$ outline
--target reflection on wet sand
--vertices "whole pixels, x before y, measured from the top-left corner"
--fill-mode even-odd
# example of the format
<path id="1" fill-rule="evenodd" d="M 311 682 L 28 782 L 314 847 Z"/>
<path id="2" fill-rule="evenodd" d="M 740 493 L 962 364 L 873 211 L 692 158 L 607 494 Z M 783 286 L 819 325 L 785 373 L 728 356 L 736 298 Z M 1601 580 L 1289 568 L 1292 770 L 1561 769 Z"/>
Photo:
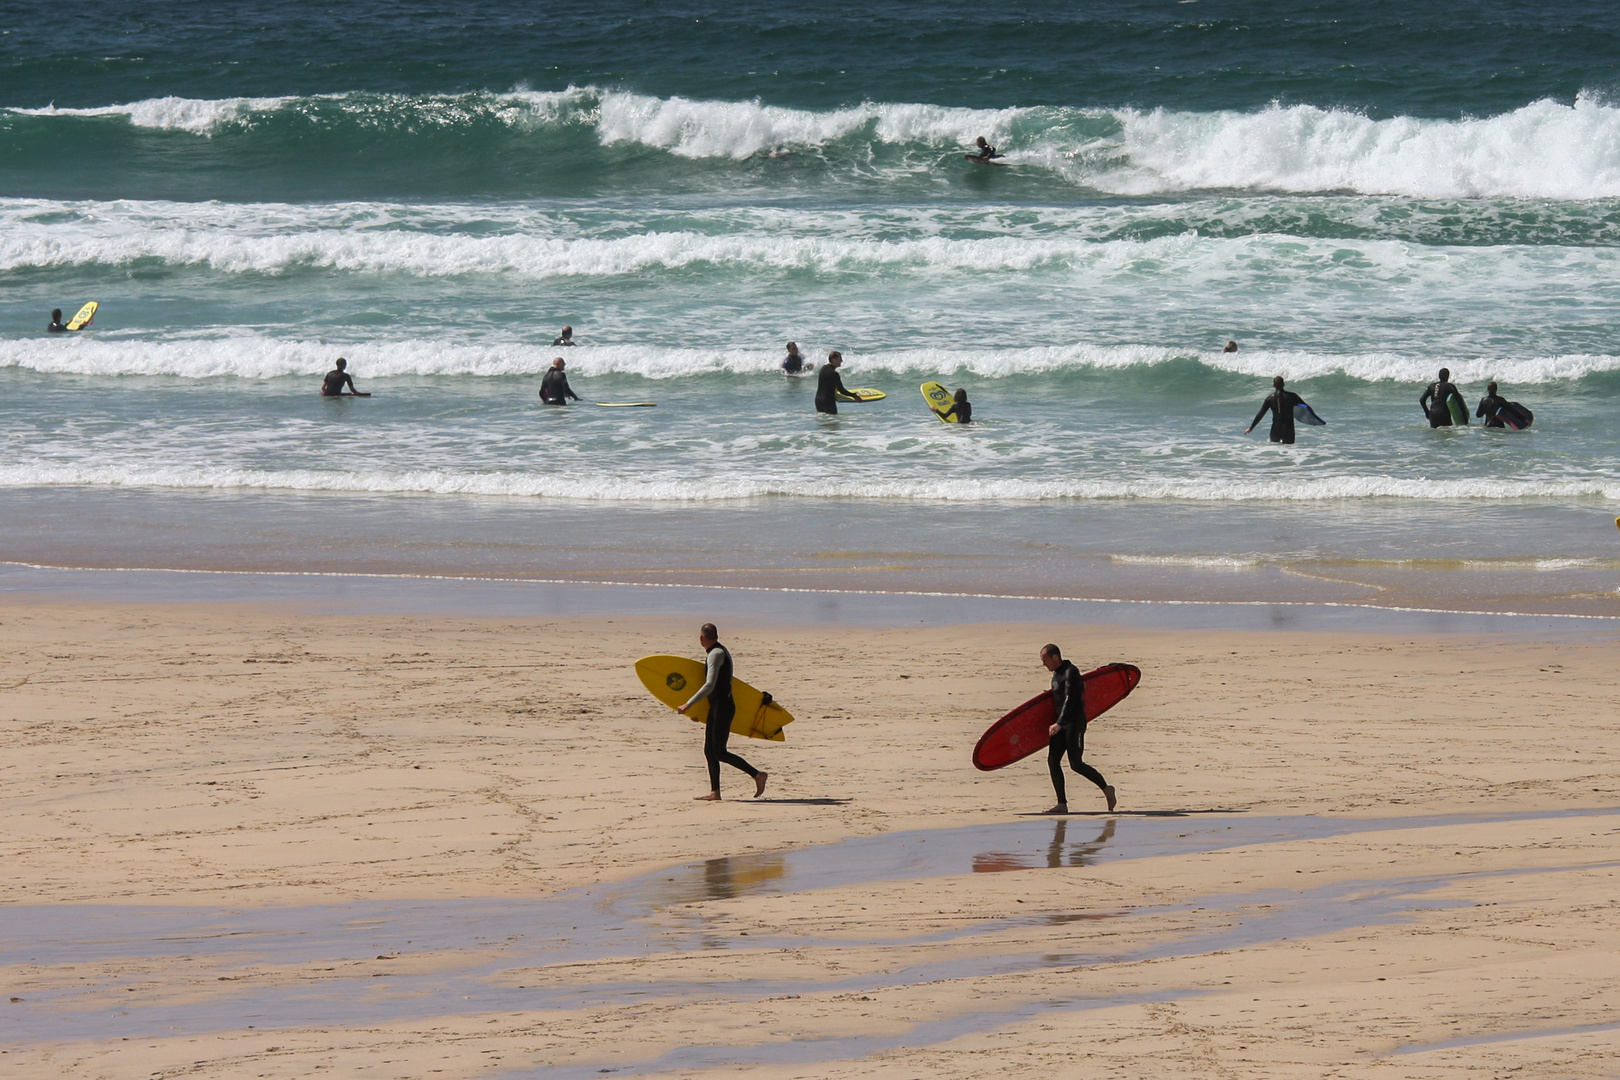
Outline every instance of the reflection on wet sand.
<path id="1" fill-rule="evenodd" d="M 1115 835 L 1117 819 L 1109 818 L 1093 839 L 1068 846 L 1067 835 L 1070 822 L 1062 818 L 1055 820 L 1053 837 L 1045 852 L 1043 863 L 1028 855 L 1009 853 L 983 853 L 974 856 L 972 870 L 976 873 L 995 873 L 1039 868 L 1078 867 L 1089 865 L 1091 861 L 1088 857 L 1097 854 Z"/>

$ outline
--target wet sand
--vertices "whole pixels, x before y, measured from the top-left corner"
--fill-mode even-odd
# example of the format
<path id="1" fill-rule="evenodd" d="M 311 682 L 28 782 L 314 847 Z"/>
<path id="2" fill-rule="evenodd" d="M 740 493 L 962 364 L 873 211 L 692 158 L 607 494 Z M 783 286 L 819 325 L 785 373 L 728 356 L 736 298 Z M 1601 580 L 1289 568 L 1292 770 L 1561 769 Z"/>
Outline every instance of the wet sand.
<path id="1" fill-rule="evenodd" d="M 447 615 L 316 616 L 270 605 L 50 602 L 13 596 L 0 603 L 4 926 L 0 939 L 0 1065 L 7 1076 L 602 1076 L 1380 1076 L 1593 1075 L 1609 1072 L 1620 1034 L 1608 973 L 1620 936 L 1614 893 L 1620 866 L 1620 713 L 1612 640 L 1153 629 L 1026 624 L 903 627 L 722 625 L 743 677 L 777 695 L 798 717 L 781 745 L 734 739 L 733 748 L 773 774 L 765 801 L 746 800 L 744 777 L 728 770 L 722 804 L 692 802 L 705 786 L 700 728 L 655 705 L 629 669 L 639 654 L 695 649 L 692 620 L 640 615 L 484 619 Z M 1022 816 L 1051 805 L 1043 758 L 979 774 L 967 754 L 988 721 L 1045 686 L 1034 652 L 1052 638 L 1084 665 L 1126 659 L 1144 668 L 1142 687 L 1088 733 L 1088 756 L 1121 790 L 1120 816 L 1074 777 L 1069 820 Z"/>

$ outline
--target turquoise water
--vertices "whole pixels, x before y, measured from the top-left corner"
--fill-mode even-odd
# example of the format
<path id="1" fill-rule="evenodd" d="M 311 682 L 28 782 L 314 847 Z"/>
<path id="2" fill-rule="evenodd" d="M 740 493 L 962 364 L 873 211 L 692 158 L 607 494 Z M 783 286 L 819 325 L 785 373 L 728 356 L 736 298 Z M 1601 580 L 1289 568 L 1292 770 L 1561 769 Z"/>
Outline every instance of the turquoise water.
<path id="1" fill-rule="evenodd" d="M 1334 558 L 1374 557 L 1395 532 L 1402 557 L 1542 557 L 1608 567 L 1612 534 L 1548 527 L 1573 512 L 1602 525 L 1620 505 L 1620 439 L 1611 418 L 1620 388 L 1620 16 L 1598 4 L 1484 4 L 1435 14 L 1392 5 L 1202 3 L 1034 5 L 990 12 L 968 4 L 677 7 L 649 16 L 642 5 L 471 6 L 454 18 L 409 5 L 354 4 L 332 12 L 166 5 L 62 35 L 60 8 L 22 4 L 0 38 L 0 486 L 14 508 L 61 495 L 133 487 L 158 493 L 243 492 L 232 513 L 271 516 L 288 493 L 440 497 L 476 518 L 480 496 L 589 503 L 604 536 L 623 528 L 617 508 L 793 500 L 788 519 L 841 514 L 853 499 L 894 508 L 880 527 L 859 514 L 851 547 L 927 547 L 907 524 L 942 503 L 996 508 L 992 527 L 1022 536 L 1040 514 L 1085 523 L 1104 501 L 1214 506 L 1239 524 L 1218 538 L 1170 513 L 1154 549 L 1203 558 L 1252 552 L 1241 517 L 1295 504 L 1349 518 L 1373 507 L 1389 529 Z M 1474 399 L 1490 378 L 1537 413 L 1529 433 L 1429 430 L 1415 400 L 1442 364 Z M 817 418 L 808 386 L 775 373 L 787 339 L 816 359 L 842 349 L 847 383 L 885 389 L 887 400 Z M 1242 432 L 1279 372 L 1329 421 L 1284 449 Z M 582 343 L 567 354 L 574 388 L 589 400 L 657 400 L 656 410 L 543 409 L 534 395 L 565 321 Z M 916 385 L 937 378 L 968 390 L 981 426 L 947 429 L 927 414 Z M 340 354 L 371 400 L 326 402 L 313 389 Z M 46 312 L 103 303 L 88 333 L 47 338 Z M 1480 552 L 1468 522 L 1506 498 L 1518 515 Z M 1004 169 L 965 163 L 961 151 L 982 133 L 1007 152 Z M 1105 555 L 1141 551 L 1136 529 L 1091 544 Z"/>

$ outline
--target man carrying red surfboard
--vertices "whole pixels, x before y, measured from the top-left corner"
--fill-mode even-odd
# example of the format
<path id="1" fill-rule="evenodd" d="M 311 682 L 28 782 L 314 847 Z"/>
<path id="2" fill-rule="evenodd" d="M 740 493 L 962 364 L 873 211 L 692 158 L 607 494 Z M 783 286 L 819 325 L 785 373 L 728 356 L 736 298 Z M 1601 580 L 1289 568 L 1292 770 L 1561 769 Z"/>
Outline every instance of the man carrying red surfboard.
<path id="1" fill-rule="evenodd" d="M 1073 663 L 1064 659 L 1057 644 L 1046 644 L 1040 652 L 1041 662 L 1052 674 L 1052 690 L 1056 721 L 1049 726 L 1048 766 L 1057 801 L 1047 813 L 1060 814 L 1068 812 L 1062 761 L 1066 753 L 1073 771 L 1089 780 L 1102 791 L 1110 812 L 1117 806 L 1116 788 L 1108 784 L 1100 772 L 1082 760 L 1087 716 L 1084 704 L 1084 679 Z"/>

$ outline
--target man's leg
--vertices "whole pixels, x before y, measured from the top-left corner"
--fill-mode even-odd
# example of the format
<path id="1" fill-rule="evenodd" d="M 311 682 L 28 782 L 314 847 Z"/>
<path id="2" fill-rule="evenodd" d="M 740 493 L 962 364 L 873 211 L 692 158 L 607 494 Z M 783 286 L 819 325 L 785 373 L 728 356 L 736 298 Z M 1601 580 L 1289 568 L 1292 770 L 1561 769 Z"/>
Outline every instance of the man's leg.
<path id="1" fill-rule="evenodd" d="M 719 791 L 719 764 L 723 762 L 743 771 L 756 780 L 756 798 L 763 790 L 763 779 L 766 775 L 752 766 L 743 758 L 727 750 L 730 731 L 730 725 L 735 713 L 735 702 L 729 699 L 722 702 L 712 702 L 706 729 L 705 750 L 710 772 L 712 793 L 717 795 Z"/>
<path id="2" fill-rule="evenodd" d="M 1067 748 L 1070 766 L 1075 772 L 1090 781 L 1101 790 L 1107 801 L 1108 810 L 1113 810 L 1116 804 L 1116 796 L 1115 789 L 1107 783 L 1102 774 L 1083 760 L 1085 726 L 1077 724 L 1070 728 Z"/>
<path id="3" fill-rule="evenodd" d="M 1048 760 L 1049 772 L 1056 797 L 1056 804 L 1052 811 L 1060 812 L 1066 809 L 1066 785 L 1062 767 L 1062 761 L 1064 750 L 1064 735 L 1061 729 L 1057 734 L 1052 736 L 1049 741 Z"/>

